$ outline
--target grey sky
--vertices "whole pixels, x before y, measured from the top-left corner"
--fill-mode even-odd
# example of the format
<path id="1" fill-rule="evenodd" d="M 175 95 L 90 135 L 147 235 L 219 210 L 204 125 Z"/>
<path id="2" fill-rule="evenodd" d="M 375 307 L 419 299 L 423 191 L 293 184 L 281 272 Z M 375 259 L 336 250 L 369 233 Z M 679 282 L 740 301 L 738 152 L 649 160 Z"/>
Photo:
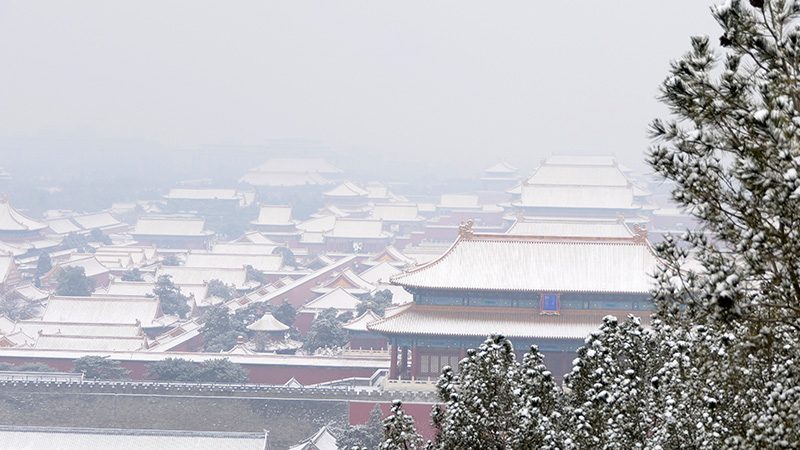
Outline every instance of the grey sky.
<path id="1" fill-rule="evenodd" d="M 30 136 L 55 132 L 104 137 L 139 137 L 179 147 L 221 143 L 261 144 L 270 139 L 293 137 L 320 140 L 334 149 L 442 160 L 459 157 L 484 165 L 500 157 L 524 167 L 555 151 L 616 152 L 625 163 L 636 165 L 647 145 L 646 123 L 666 111 L 653 99 L 671 61 L 687 50 L 691 34 L 720 34 L 708 10 L 713 0 L 526 1 L 492 2 L 462 1 L 136 1 L 0 1 L 0 136 Z"/>

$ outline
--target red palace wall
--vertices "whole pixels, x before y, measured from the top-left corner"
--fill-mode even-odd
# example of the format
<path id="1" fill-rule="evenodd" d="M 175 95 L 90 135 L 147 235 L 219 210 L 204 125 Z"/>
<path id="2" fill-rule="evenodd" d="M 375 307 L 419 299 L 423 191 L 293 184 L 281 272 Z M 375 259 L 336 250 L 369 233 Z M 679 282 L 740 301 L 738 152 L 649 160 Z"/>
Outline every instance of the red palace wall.
<path id="1" fill-rule="evenodd" d="M 430 415 L 433 405 L 429 403 L 402 403 L 403 410 L 414 418 L 416 430 L 422 435 L 425 440 L 433 440 L 436 434 L 436 430 L 431 423 Z M 359 402 L 351 401 L 349 405 L 350 410 L 349 415 L 351 425 L 365 424 L 369 418 L 370 413 L 376 404 L 379 404 L 384 418 L 390 414 L 391 403 L 367 402 Z"/>

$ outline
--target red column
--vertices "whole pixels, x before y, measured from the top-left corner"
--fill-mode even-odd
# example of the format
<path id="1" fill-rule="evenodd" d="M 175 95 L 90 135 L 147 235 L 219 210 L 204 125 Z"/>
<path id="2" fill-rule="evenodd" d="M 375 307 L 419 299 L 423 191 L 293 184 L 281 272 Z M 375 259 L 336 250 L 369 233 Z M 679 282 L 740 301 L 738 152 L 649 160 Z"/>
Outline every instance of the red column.
<path id="1" fill-rule="evenodd" d="M 406 346 L 402 346 L 401 351 L 401 356 L 400 369 L 399 371 L 400 375 L 404 377 L 407 376 L 408 354 L 408 347 Z"/>
<path id="2" fill-rule="evenodd" d="M 390 379 L 398 379 L 398 369 L 397 360 L 398 352 L 397 346 L 391 344 L 390 349 L 390 373 L 389 375 Z"/>
<path id="3" fill-rule="evenodd" d="M 411 369 L 412 377 L 417 378 L 419 375 L 420 366 L 419 355 L 418 349 L 416 345 L 412 347 L 412 354 L 411 363 L 412 367 Z"/>

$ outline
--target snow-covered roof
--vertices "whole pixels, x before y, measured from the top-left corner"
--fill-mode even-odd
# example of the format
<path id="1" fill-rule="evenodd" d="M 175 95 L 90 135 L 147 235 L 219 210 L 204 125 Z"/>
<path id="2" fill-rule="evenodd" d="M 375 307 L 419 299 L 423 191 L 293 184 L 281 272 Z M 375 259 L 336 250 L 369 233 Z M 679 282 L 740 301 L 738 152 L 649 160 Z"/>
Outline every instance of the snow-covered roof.
<path id="1" fill-rule="evenodd" d="M 86 276 L 88 277 L 92 277 L 104 274 L 111 271 L 105 266 L 92 254 L 84 254 L 76 253 L 71 255 L 69 260 L 58 264 L 59 267 L 82 267 Z"/>
<path id="2" fill-rule="evenodd" d="M 351 182 L 347 181 L 340 184 L 334 188 L 328 191 L 323 193 L 324 196 L 329 197 L 366 197 L 370 192 L 358 186 Z"/>
<path id="3" fill-rule="evenodd" d="M 386 262 L 396 266 L 405 266 L 411 264 L 415 264 L 416 260 L 405 255 L 393 245 L 389 245 L 384 250 L 373 256 L 368 260 L 363 262 L 366 265 L 375 265 Z"/>
<path id="4" fill-rule="evenodd" d="M 435 260 L 391 278 L 392 284 L 410 287 L 454 290 L 525 291 L 638 293 L 649 293 L 654 285 L 652 275 L 656 272 L 657 260 L 648 244 L 638 238 L 577 240 L 554 238 L 550 240 L 517 236 L 477 234 L 462 234 L 445 254 Z"/>
<path id="5" fill-rule="evenodd" d="M 365 239 L 383 239 L 391 237 L 391 235 L 383 231 L 383 224 L 381 220 L 377 219 L 337 219 L 333 229 L 324 236 L 328 238 L 342 238 Z"/>
<path id="6" fill-rule="evenodd" d="M 253 172 L 316 172 L 324 174 L 335 174 L 342 173 L 342 170 L 335 167 L 330 164 L 322 158 L 271 158 L 263 164 L 252 169 Z"/>
<path id="7" fill-rule="evenodd" d="M 505 233 L 511 235 L 553 237 L 594 237 L 625 238 L 632 237 L 633 234 L 623 221 L 611 219 L 552 218 L 519 218 Z"/>
<path id="8" fill-rule="evenodd" d="M 5 282 L 8 275 L 15 262 L 13 255 L 0 255 L 0 283 Z"/>
<path id="9" fill-rule="evenodd" d="M 41 301 L 49 297 L 49 293 L 36 287 L 35 285 L 31 284 L 26 284 L 28 285 L 15 286 L 11 293 L 14 293 L 30 302 Z"/>
<path id="10" fill-rule="evenodd" d="M 290 327 L 275 319 L 273 315 L 269 312 L 267 312 L 259 319 L 246 327 L 248 330 L 257 331 L 265 331 L 270 332 L 285 331 L 290 329 Z"/>
<path id="11" fill-rule="evenodd" d="M 156 217 L 140 217 L 131 235 L 182 236 L 206 236 L 212 233 L 205 230 L 205 220 L 201 218 L 178 218 Z"/>
<path id="12" fill-rule="evenodd" d="M 244 174 L 238 181 L 255 186 L 269 186 L 273 187 L 288 186 L 319 185 L 327 185 L 332 183 L 317 172 L 290 173 L 270 172 L 261 172 L 251 171 Z"/>
<path id="13" fill-rule="evenodd" d="M 613 155 L 579 155 L 559 154 L 555 154 L 546 159 L 546 164 L 555 165 L 568 165 L 572 166 L 581 165 L 604 166 L 612 166 L 617 164 L 617 162 Z"/>
<path id="14" fill-rule="evenodd" d="M 625 186 L 559 186 L 537 185 L 522 186 L 521 200 L 512 204 L 515 206 L 533 208 L 564 208 L 605 209 L 628 210 L 641 208 L 633 200 L 632 188 Z"/>
<path id="15" fill-rule="evenodd" d="M 301 237 L 300 243 L 307 244 L 320 244 L 324 243 L 324 232 L 304 232 Z"/>
<path id="16" fill-rule="evenodd" d="M 245 234 L 233 243 L 240 244 L 252 243 L 257 244 L 264 244 L 279 245 L 276 242 L 264 235 L 258 231 L 250 231 L 245 233 Z M 226 251 L 225 253 L 230 253 Z"/>
<path id="17" fill-rule="evenodd" d="M 109 228 L 120 226 L 122 223 L 116 219 L 110 214 L 106 212 L 96 213 L 73 216 L 72 220 L 85 230 Z"/>
<path id="18" fill-rule="evenodd" d="M 206 268 L 231 269 L 239 269 L 248 265 L 258 270 L 268 272 L 281 270 L 282 264 L 282 256 L 278 254 L 231 254 L 191 252 L 187 256 L 183 267 Z"/>
<path id="19" fill-rule="evenodd" d="M 330 308 L 334 308 L 340 311 L 355 311 L 361 300 L 347 292 L 342 287 L 337 287 L 329 292 L 320 296 L 304 305 L 301 309 L 301 311 L 321 311 Z"/>
<path id="20" fill-rule="evenodd" d="M 167 199 L 194 200 L 234 200 L 238 201 L 240 198 L 235 189 L 211 189 L 199 188 L 195 189 L 181 188 L 170 189 L 168 194 L 163 197 Z"/>
<path id="21" fill-rule="evenodd" d="M 0 231 L 35 231 L 42 230 L 48 227 L 47 223 L 30 218 L 20 213 L 10 205 L 7 195 L 3 194 L 0 198 Z"/>
<path id="22" fill-rule="evenodd" d="M 74 336 L 58 334 L 42 334 L 37 337 L 34 345 L 34 349 L 59 350 L 118 351 L 135 351 L 147 348 L 147 336 L 123 337 L 87 336 Z"/>
<path id="23" fill-rule="evenodd" d="M 602 325 L 602 315 L 596 314 L 566 315 L 541 315 L 538 311 L 524 312 L 518 308 L 456 307 L 446 309 L 434 306 L 413 305 L 394 315 L 369 324 L 367 329 L 387 334 L 399 334 L 484 337 L 501 330 L 504 335 L 511 338 L 584 339 Z"/>
<path id="24" fill-rule="evenodd" d="M 330 433 L 326 427 L 322 427 L 319 431 L 312 436 L 289 448 L 289 450 L 340 450 L 336 443 L 336 439 L 334 435 Z"/>
<path id="25" fill-rule="evenodd" d="M 101 290 L 97 290 L 94 294 L 102 294 L 114 296 L 139 296 L 152 295 L 155 287 L 156 287 L 154 283 L 144 282 L 135 282 L 114 280 L 105 288 Z"/>
<path id="26" fill-rule="evenodd" d="M 499 161 L 499 162 L 488 168 L 484 170 L 485 173 L 490 174 L 513 174 L 517 173 L 518 169 L 503 161 Z"/>
<path id="27" fill-rule="evenodd" d="M 626 176 L 615 166 L 584 166 L 554 165 L 546 164 L 539 167 L 527 181 L 528 184 L 559 186 L 627 186 L 631 183 Z"/>
<path id="28" fill-rule="evenodd" d="M 306 232 L 326 232 L 334 229 L 337 219 L 336 215 L 330 215 L 307 220 L 300 223 L 296 226 L 298 229 Z"/>
<path id="29" fill-rule="evenodd" d="M 211 253 L 216 254 L 254 255 L 271 255 L 274 250 L 281 245 L 270 243 L 261 244 L 255 243 L 238 243 L 216 243 L 212 249 Z"/>
<path id="30" fill-rule="evenodd" d="M 94 336 L 115 337 L 137 337 L 142 335 L 141 327 L 134 323 L 122 324 L 80 323 L 51 322 L 36 320 L 24 320 L 16 323 L 15 330 L 23 332 L 30 336 L 36 336 L 40 334 L 55 335 L 78 336 L 83 336 L 90 337 Z"/>
<path id="31" fill-rule="evenodd" d="M 368 198 L 378 200 L 388 199 L 390 194 L 388 188 L 384 185 L 374 182 L 370 183 L 365 187 L 368 192 Z"/>
<path id="32" fill-rule="evenodd" d="M 390 222 L 419 222 L 424 220 L 419 214 L 418 208 L 416 204 L 401 204 L 376 204 L 373 208 L 371 215 L 372 219 L 378 219 Z"/>
<path id="33" fill-rule="evenodd" d="M 265 450 L 265 433 L 242 433 L 150 430 L 70 428 L 36 427 L 0 426 L 0 441 L 8 449 L 38 449 L 56 447 L 61 450 L 79 450 L 91 448 L 107 449 L 146 450 L 160 448 L 174 450 L 223 449 L 225 450 Z"/>
<path id="34" fill-rule="evenodd" d="M 479 198 L 477 195 L 467 194 L 442 194 L 439 202 L 438 207 L 442 208 L 461 209 L 480 209 Z"/>
<path id="35" fill-rule="evenodd" d="M 83 229 L 77 225 L 67 218 L 59 218 L 55 219 L 46 220 L 45 222 L 53 233 L 61 235 L 62 234 L 67 234 L 71 232 L 78 232 Z"/>
<path id="36" fill-rule="evenodd" d="M 365 313 L 343 325 L 342 328 L 347 330 L 354 331 L 368 331 L 367 326 L 369 324 L 377 321 L 381 319 L 381 317 L 373 312 L 370 308 Z"/>
<path id="37" fill-rule="evenodd" d="M 138 320 L 142 327 L 161 326 L 155 321 L 162 316 L 159 299 L 155 298 L 135 297 L 107 297 L 103 298 L 85 297 L 53 296 L 48 302 L 42 317 L 42 321 L 49 322 L 79 323 L 84 324 L 134 324 Z"/>
<path id="38" fill-rule="evenodd" d="M 235 269 L 186 267 L 178 266 L 161 266 L 156 272 L 156 279 L 163 275 L 170 275 L 174 284 L 179 285 L 194 285 L 203 284 L 215 279 L 219 280 L 227 285 L 233 285 L 237 289 L 242 289 L 248 287 L 246 267 Z"/>
<path id="39" fill-rule="evenodd" d="M 259 215 L 257 220 L 250 222 L 255 225 L 274 226 L 293 226 L 296 222 L 292 216 L 292 206 L 272 205 L 262 205 L 259 211 Z"/>
<path id="40" fill-rule="evenodd" d="M 401 270 L 385 261 L 369 268 L 359 274 L 359 277 L 365 281 L 373 285 L 381 281 L 388 282 L 391 276 L 396 275 L 403 272 Z"/>

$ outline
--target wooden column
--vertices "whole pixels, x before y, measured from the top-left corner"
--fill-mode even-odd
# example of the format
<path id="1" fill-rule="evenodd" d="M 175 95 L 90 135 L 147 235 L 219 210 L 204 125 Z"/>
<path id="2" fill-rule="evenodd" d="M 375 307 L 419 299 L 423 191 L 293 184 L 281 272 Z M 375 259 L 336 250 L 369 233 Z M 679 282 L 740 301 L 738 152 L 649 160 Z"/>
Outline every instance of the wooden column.
<path id="1" fill-rule="evenodd" d="M 411 369 L 411 375 L 414 379 L 418 377 L 420 372 L 420 368 L 419 353 L 418 348 L 415 344 L 412 348 Z"/>
<path id="2" fill-rule="evenodd" d="M 408 346 L 401 346 L 401 353 L 399 374 L 403 377 L 407 377 L 408 355 Z"/>
<path id="3" fill-rule="evenodd" d="M 389 378 L 394 380 L 398 379 L 398 363 L 397 365 L 398 350 L 396 345 L 390 345 L 390 371 Z"/>

